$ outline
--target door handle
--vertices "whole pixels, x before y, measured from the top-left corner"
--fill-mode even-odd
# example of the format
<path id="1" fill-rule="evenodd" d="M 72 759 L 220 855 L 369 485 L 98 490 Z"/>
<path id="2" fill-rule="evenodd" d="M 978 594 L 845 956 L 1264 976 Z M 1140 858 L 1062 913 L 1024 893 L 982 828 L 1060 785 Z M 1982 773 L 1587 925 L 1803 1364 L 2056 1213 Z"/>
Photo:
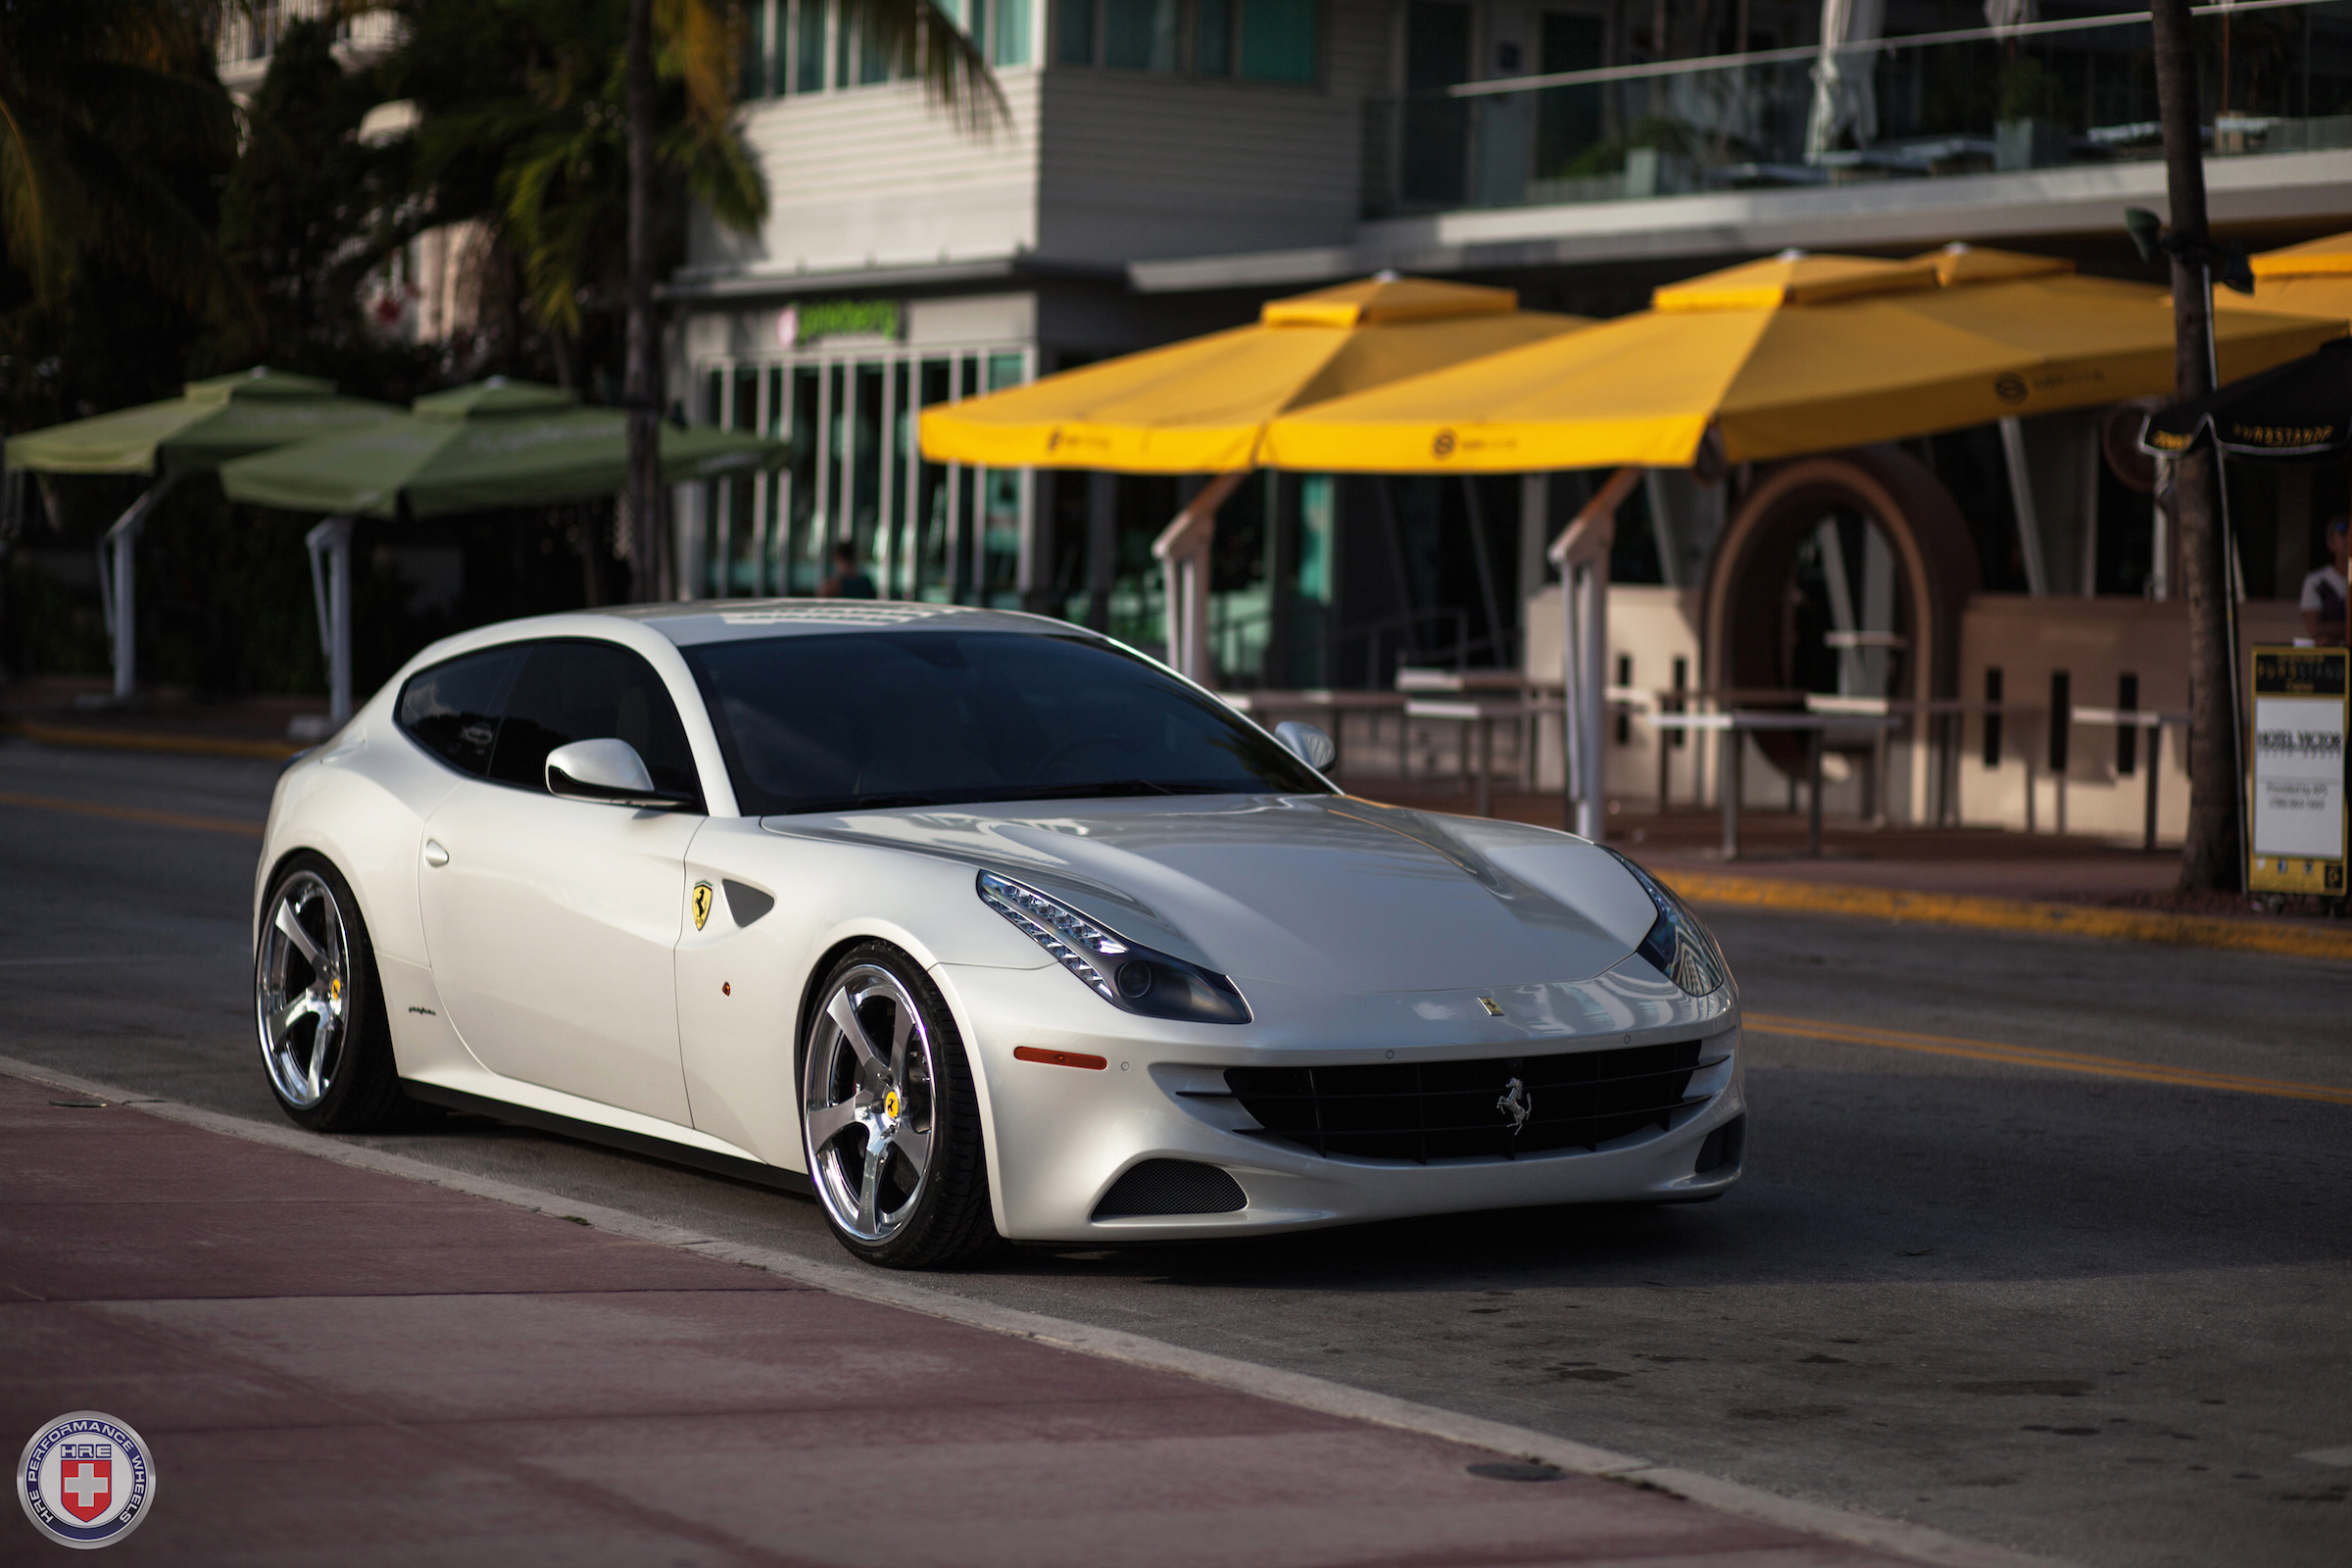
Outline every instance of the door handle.
<path id="1" fill-rule="evenodd" d="M 429 839 L 424 844 L 423 857 L 427 865 L 436 868 L 444 866 L 449 862 L 450 857 L 449 852 L 439 842 Z"/>

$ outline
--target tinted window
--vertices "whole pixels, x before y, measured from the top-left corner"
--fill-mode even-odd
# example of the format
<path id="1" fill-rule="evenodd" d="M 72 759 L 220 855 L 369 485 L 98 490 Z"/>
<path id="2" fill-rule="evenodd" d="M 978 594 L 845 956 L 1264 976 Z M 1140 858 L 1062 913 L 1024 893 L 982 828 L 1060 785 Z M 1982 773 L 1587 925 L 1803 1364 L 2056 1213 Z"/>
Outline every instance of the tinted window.
<path id="1" fill-rule="evenodd" d="M 639 655 L 612 644 L 590 641 L 551 641 L 528 645 L 523 665 L 507 700 L 489 775 L 500 782 L 544 790 L 545 758 L 557 748 L 583 739 L 619 738 L 637 750 L 658 789 L 700 795 L 699 785 L 682 723 L 661 678 Z"/>
<path id="2" fill-rule="evenodd" d="M 396 711 L 397 723 L 420 745 L 454 766 L 478 777 L 488 772 L 498 732 L 501 700 L 520 653 L 512 647 L 463 657 L 418 672 L 403 686 Z"/>
<path id="3" fill-rule="evenodd" d="M 1171 679 L 1136 657 L 1088 639 L 1002 632 L 896 631 L 791 637 L 702 645 L 684 651 L 713 716 L 742 808 L 752 814 L 1094 796 L 1220 793 L 1328 793 L 1301 762 L 1222 705 Z"/>

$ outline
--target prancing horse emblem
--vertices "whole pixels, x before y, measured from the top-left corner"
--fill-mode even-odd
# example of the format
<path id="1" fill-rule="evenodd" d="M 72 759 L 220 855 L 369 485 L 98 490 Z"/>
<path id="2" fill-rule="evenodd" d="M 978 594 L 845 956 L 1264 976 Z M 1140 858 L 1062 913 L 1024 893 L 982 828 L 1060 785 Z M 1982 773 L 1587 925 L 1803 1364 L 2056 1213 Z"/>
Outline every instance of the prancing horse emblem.
<path id="1" fill-rule="evenodd" d="M 709 882 L 697 882 L 692 891 L 692 910 L 696 929 L 700 931 L 704 928 L 711 910 L 713 900 L 713 889 Z"/>
<path id="2" fill-rule="evenodd" d="M 1532 1103 L 1521 1078 L 1513 1077 L 1507 1081 L 1505 1091 L 1495 1102 L 1495 1108 L 1511 1117 L 1511 1130 L 1514 1137 L 1518 1135 L 1532 1114 Z"/>

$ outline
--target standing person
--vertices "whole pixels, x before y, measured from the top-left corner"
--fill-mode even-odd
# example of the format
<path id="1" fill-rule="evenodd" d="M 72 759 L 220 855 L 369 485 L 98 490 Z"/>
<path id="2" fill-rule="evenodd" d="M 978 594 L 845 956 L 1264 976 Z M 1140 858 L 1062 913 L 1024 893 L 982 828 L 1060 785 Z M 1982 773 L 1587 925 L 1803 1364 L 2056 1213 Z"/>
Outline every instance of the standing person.
<path id="1" fill-rule="evenodd" d="M 818 596 L 828 598 L 877 599 L 878 593 L 874 580 L 859 567 L 858 551 L 854 541 L 844 540 L 834 546 L 831 553 L 833 571 L 819 585 Z"/>
<path id="2" fill-rule="evenodd" d="M 2352 538 L 2348 538 L 2347 517 L 2340 514 L 2329 518 L 2324 534 L 2330 560 L 2305 576 L 2300 601 L 2305 635 L 2322 646 L 2344 645 L 2347 640 L 2347 603 L 2352 597 L 2346 578 L 2352 567 L 2347 559 L 2352 555 Z"/>

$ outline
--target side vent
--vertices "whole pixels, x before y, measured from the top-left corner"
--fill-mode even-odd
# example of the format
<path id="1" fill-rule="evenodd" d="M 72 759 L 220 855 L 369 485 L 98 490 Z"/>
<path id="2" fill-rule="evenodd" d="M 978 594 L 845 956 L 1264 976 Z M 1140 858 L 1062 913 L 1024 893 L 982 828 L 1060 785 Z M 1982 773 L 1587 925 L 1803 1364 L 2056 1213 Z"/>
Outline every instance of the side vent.
<path id="1" fill-rule="evenodd" d="M 1243 1209 L 1249 1201 L 1243 1188 L 1227 1171 L 1209 1164 L 1186 1160 L 1157 1158 L 1142 1161 L 1119 1178 L 1099 1204 L 1092 1218 L 1229 1213 Z"/>
<path id="2" fill-rule="evenodd" d="M 732 879 L 724 879 L 722 884 L 731 916 L 737 927 L 748 927 L 772 909 L 775 901 L 772 895 Z"/>

